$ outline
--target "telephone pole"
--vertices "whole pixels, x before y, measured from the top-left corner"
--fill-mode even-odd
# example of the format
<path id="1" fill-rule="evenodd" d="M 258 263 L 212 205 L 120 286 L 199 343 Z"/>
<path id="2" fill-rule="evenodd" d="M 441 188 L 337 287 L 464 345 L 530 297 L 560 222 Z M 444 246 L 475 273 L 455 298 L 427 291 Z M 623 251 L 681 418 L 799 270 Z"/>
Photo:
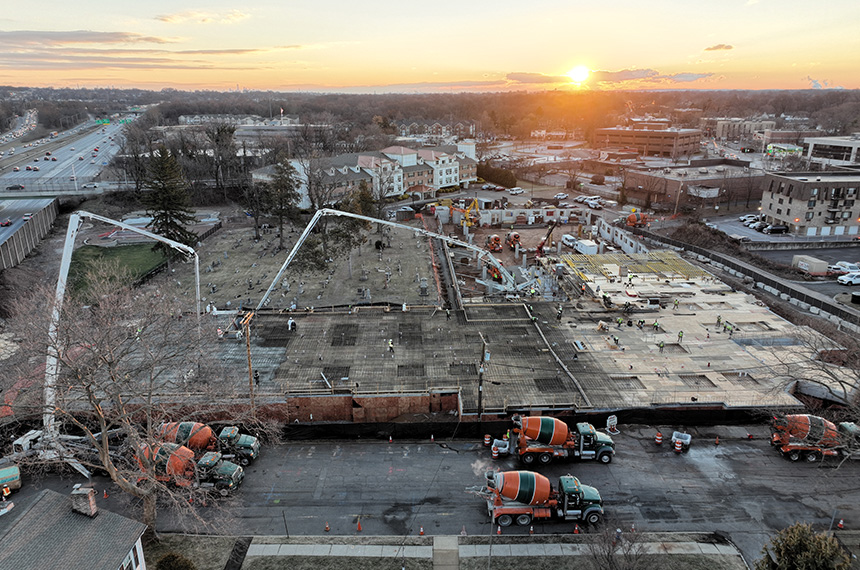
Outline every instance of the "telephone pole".
<path id="1" fill-rule="evenodd" d="M 487 344 L 482 333 L 478 332 L 482 343 L 481 353 L 478 364 L 478 402 L 477 406 L 479 425 L 482 421 L 483 407 L 482 403 L 483 397 L 483 378 L 485 367 L 484 361 L 485 363 Z"/>

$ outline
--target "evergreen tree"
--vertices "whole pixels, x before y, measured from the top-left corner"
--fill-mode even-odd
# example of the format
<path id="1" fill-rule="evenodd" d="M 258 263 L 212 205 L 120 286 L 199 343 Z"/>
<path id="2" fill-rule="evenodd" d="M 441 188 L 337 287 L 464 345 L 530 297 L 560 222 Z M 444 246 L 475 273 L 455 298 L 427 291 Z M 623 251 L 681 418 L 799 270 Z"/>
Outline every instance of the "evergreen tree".
<path id="1" fill-rule="evenodd" d="M 187 184 L 176 158 L 163 146 L 153 153 L 149 166 L 146 187 L 149 191 L 142 195 L 147 214 L 151 219 L 147 227 L 155 233 L 177 242 L 192 246 L 197 243 L 197 234 L 185 228 L 196 220 L 191 210 Z M 159 242 L 153 247 L 169 255 L 174 251 L 169 245 Z"/>
<path id="2" fill-rule="evenodd" d="M 279 248 L 283 248 L 284 225 L 285 221 L 298 218 L 298 210 L 297 205 L 299 198 L 297 175 L 296 170 L 283 154 L 274 166 L 274 172 L 272 178 L 264 187 L 264 201 L 266 212 L 278 219 L 279 237 Z"/>
<path id="3" fill-rule="evenodd" d="M 782 530 L 762 551 L 764 556 L 755 562 L 754 570 L 847 570 L 850 566 L 850 560 L 847 554 L 840 547 L 835 537 L 822 533 L 815 533 L 810 525 L 798 523 Z"/>

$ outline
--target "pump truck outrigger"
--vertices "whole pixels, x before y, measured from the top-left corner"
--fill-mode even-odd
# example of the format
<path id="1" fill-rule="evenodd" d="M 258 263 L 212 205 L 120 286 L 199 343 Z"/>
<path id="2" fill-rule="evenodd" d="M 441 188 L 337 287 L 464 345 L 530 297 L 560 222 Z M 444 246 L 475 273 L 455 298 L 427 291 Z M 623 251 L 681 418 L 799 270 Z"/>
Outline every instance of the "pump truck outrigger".
<path id="1" fill-rule="evenodd" d="M 538 416 L 526 417 L 514 415 L 512 419 L 514 426 L 509 439 L 495 440 L 492 445 L 496 448 L 500 456 L 516 453 L 522 463 L 530 466 L 536 462 L 545 465 L 551 463 L 553 459 L 572 458 L 583 460 L 591 460 L 595 459 L 604 464 L 611 463 L 615 450 L 615 443 L 609 435 L 598 431 L 590 424 L 583 422 L 575 424 L 574 429 L 570 429 L 564 422 L 555 418 Z"/>

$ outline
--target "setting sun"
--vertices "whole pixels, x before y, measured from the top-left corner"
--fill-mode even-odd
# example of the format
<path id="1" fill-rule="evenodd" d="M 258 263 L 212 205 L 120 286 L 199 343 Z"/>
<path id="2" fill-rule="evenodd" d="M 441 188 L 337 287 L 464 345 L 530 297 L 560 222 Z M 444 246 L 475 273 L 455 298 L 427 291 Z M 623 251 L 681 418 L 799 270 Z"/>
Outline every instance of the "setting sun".
<path id="1" fill-rule="evenodd" d="M 583 66 L 577 66 L 568 72 L 567 75 L 573 82 L 577 83 L 581 83 L 588 79 L 590 71 L 587 67 Z"/>

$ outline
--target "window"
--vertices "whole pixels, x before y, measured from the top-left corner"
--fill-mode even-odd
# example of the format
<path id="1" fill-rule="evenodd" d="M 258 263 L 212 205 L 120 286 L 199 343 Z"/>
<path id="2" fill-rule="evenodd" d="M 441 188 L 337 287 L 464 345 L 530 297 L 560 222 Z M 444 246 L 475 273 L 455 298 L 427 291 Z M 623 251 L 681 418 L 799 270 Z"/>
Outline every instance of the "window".
<path id="1" fill-rule="evenodd" d="M 844 219 L 848 219 L 852 217 L 852 213 L 850 211 L 848 212 L 843 212 L 842 214 L 842 218 Z"/>
<path id="2" fill-rule="evenodd" d="M 783 209 L 779 208 L 776 211 L 777 216 L 782 214 L 782 210 Z"/>
<path id="3" fill-rule="evenodd" d="M 132 552 L 134 560 L 134 564 L 135 568 L 139 566 L 140 564 L 139 558 L 137 550 L 137 545 L 136 543 L 132 550 Z"/>
<path id="4" fill-rule="evenodd" d="M 811 221 L 814 217 L 814 212 L 807 212 L 805 218 L 807 221 Z"/>
<path id="5" fill-rule="evenodd" d="M 792 204 L 793 198 L 789 197 L 788 202 L 788 204 Z"/>
<path id="6" fill-rule="evenodd" d="M 817 188 L 812 188 L 811 191 L 810 195 L 813 196 L 818 196 L 819 192 L 819 189 Z"/>
<path id="7" fill-rule="evenodd" d="M 779 198 L 778 200 L 778 204 L 783 204 L 783 198 Z"/>
<path id="8" fill-rule="evenodd" d="M 816 201 L 814 200 L 809 200 L 808 203 L 808 207 L 810 208 L 814 208 L 816 204 Z"/>

